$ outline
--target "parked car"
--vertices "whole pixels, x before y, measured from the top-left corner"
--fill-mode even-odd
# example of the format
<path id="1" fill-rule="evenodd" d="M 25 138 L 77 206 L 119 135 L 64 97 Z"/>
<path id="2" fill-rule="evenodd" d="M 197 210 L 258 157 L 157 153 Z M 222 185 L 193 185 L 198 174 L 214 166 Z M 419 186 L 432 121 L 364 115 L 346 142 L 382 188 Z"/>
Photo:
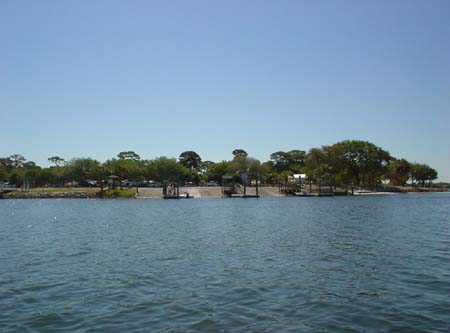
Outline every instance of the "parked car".
<path id="1" fill-rule="evenodd" d="M 162 186 L 162 184 L 156 181 L 148 181 L 148 184 L 147 182 L 146 187 L 155 188 L 163 187 Z"/>
<path id="2" fill-rule="evenodd" d="M 218 186 L 220 185 L 216 182 L 214 181 L 210 181 L 205 185 L 210 186 Z"/>
<path id="3" fill-rule="evenodd" d="M 96 187 L 97 185 L 97 181 L 93 180 L 83 180 L 79 182 L 79 186 L 84 187 Z"/>

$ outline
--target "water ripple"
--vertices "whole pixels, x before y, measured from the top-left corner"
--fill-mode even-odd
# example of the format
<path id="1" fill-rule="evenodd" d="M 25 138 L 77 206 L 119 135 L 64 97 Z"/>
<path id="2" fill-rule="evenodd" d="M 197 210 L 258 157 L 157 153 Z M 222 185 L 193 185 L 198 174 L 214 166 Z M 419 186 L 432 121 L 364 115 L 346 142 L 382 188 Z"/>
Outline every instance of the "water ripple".
<path id="1" fill-rule="evenodd" d="M 307 199 L 303 198 L 276 198 L 256 200 L 233 200 L 211 199 L 175 202 L 138 200 L 84 200 L 0 201 L 4 218 L 0 223 L 0 331 L 5 332 L 69 331 L 74 332 L 387 332 L 448 332 L 448 316 L 450 305 L 448 294 L 450 242 L 450 196 L 433 195 Z"/>

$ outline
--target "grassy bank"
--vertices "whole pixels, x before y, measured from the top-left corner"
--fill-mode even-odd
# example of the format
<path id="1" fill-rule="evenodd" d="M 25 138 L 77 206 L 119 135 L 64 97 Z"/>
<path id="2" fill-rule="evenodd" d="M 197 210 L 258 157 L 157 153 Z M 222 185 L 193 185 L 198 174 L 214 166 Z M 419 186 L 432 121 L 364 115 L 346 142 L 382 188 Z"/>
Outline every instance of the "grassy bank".
<path id="1" fill-rule="evenodd" d="M 99 192 L 99 188 L 91 187 L 38 187 L 36 188 L 31 188 L 30 191 L 32 193 L 66 193 L 70 192 L 70 193 L 74 192 L 91 193 L 95 193 Z"/>
<path id="2" fill-rule="evenodd" d="M 53 198 L 134 198 L 136 194 L 135 189 L 118 189 L 104 190 L 102 194 L 99 188 L 53 188 L 48 187 L 44 188 L 33 188 L 28 192 L 24 192 L 19 190 L 1 194 L 0 198 L 7 199 L 30 199 Z"/>
<path id="3" fill-rule="evenodd" d="M 135 198 L 136 194 L 136 190 L 134 189 L 109 189 L 111 190 L 107 190 L 103 191 L 103 195 L 102 193 L 101 195 L 99 191 L 99 196 L 105 198 Z"/>

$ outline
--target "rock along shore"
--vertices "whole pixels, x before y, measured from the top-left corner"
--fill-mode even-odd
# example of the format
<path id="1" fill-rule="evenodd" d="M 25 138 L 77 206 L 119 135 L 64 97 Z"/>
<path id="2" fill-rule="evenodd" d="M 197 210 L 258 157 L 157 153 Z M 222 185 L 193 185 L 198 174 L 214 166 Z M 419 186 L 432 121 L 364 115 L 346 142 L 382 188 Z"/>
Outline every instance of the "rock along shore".
<path id="1" fill-rule="evenodd" d="M 160 199 L 163 197 L 161 188 L 139 188 L 137 194 L 135 188 L 121 190 L 117 189 L 113 190 L 106 190 L 102 193 L 96 189 L 91 189 L 87 191 L 54 191 L 47 189 L 43 191 L 33 190 L 30 192 L 23 192 L 18 190 L 5 193 L 0 193 L 0 199 L 48 199 L 71 198 L 79 199 L 84 198 L 130 198 L 153 199 Z M 180 187 L 180 195 L 189 194 L 190 197 L 197 198 L 213 198 L 222 197 L 221 187 Z M 403 191 L 393 192 L 359 191 L 355 191 L 354 195 L 381 195 L 407 193 L 434 192 L 442 192 L 442 190 L 434 189 L 426 189 L 427 191 L 420 189 L 415 189 L 415 192 L 410 189 L 404 189 Z M 274 197 L 287 196 L 283 193 L 280 193 L 278 187 L 261 187 L 258 194 L 262 197 Z M 247 194 L 252 195 L 257 194 L 252 186 L 247 189 Z"/>
<path id="2" fill-rule="evenodd" d="M 77 191 L 71 192 L 27 192 L 15 191 L 1 194 L 0 199 L 47 199 L 68 198 L 98 198 L 99 194 L 95 192 L 81 192 Z"/>

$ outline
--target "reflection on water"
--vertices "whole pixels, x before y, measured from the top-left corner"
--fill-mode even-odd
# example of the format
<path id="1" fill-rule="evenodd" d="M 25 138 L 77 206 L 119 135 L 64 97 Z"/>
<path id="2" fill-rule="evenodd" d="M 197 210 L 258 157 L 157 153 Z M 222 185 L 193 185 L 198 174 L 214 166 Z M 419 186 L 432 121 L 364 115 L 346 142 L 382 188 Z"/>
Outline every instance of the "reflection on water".
<path id="1" fill-rule="evenodd" d="M 297 198 L 272 198 L 253 200 L 203 199 L 184 201 L 142 200 L 0 200 L 0 325 L 2 332 L 40 331 L 45 330 L 105 332 L 143 331 L 194 332 L 228 331 L 357 332 L 448 332 L 449 282 L 450 197 L 447 193 L 377 197 Z"/>

